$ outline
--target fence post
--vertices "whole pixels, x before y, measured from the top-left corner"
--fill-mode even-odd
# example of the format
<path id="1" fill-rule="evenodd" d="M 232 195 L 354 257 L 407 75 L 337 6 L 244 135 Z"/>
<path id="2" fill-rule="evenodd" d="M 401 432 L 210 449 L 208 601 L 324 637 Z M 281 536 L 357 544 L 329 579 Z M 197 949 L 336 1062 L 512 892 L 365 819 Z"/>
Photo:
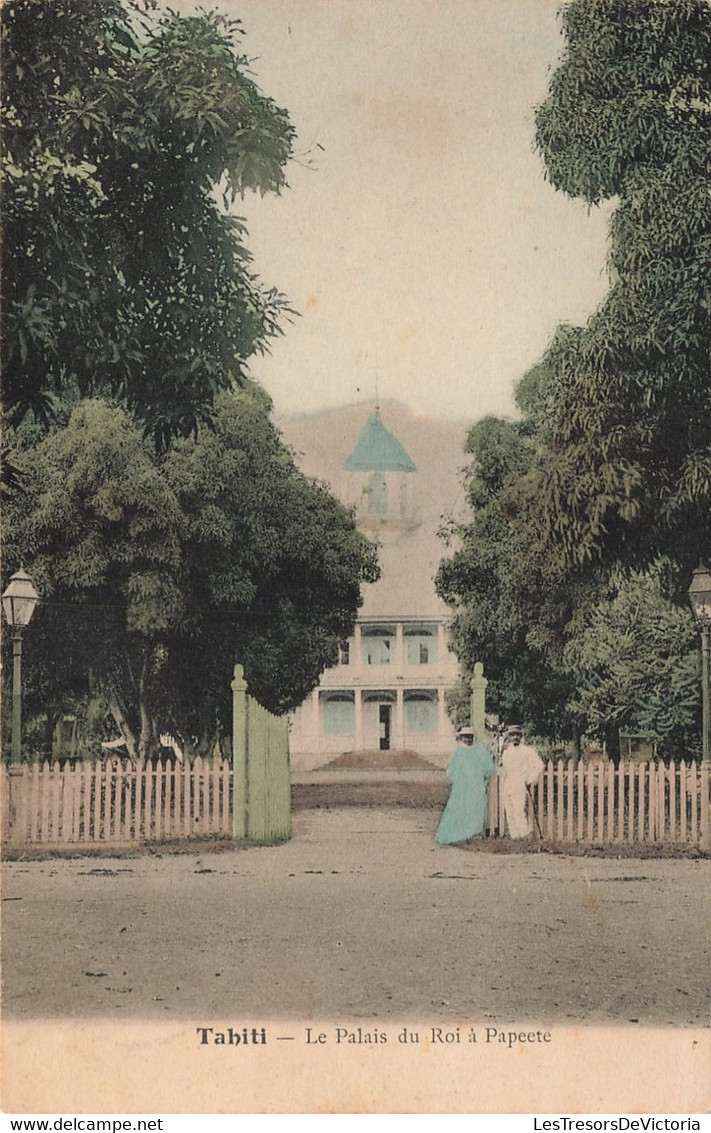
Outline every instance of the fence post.
<path id="1" fill-rule="evenodd" d="M 700 849 L 705 853 L 711 853 L 711 761 L 702 759 L 700 766 L 700 788 L 701 792 L 700 823 Z"/>
<path id="2" fill-rule="evenodd" d="M 485 695 L 488 681 L 483 674 L 483 662 L 477 661 L 474 666 L 474 674 L 471 680 L 471 697 L 470 712 L 471 726 L 477 740 L 485 740 Z"/>
<path id="3" fill-rule="evenodd" d="M 25 841 L 26 833 L 26 765 L 21 763 L 14 763 L 6 768 L 7 802 L 6 818 L 7 824 L 7 840 L 10 846 L 22 845 Z"/>
<path id="4" fill-rule="evenodd" d="M 234 678 L 231 684 L 233 700 L 232 754 L 233 772 L 233 837 L 238 840 L 244 840 L 247 836 L 247 686 L 242 665 L 236 664 L 234 668 Z"/>

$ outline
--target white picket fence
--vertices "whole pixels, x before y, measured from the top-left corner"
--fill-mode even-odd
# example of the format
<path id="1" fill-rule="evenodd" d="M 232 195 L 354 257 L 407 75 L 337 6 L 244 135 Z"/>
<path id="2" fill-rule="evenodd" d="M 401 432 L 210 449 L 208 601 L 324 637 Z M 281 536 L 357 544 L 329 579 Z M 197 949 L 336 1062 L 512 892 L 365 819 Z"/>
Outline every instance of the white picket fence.
<path id="1" fill-rule="evenodd" d="M 115 759 L 99 762 L 26 764 L 2 767 L 2 841 L 14 847 L 110 847 L 144 842 L 235 835 L 253 840 L 288 837 L 290 830 L 288 774 L 281 774 L 281 761 L 274 764 L 277 773 L 266 774 L 265 756 L 252 757 L 247 788 L 241 771 L 236 791 L 230 762 L 197 759 L 191 764 L 158 763 L 136 768 L 130 761 Z M 711 850 L 711 768 L 708 763 L 641 763 L 624 760 L 618 768 L 606 763 L 572 764 L 549 761 L 539 782 L 533 787 L 530 807 L 532 828 L 545 839 L 557 843 L 692 845 Z M 487 832 L 493 837 L 506 835 L 505 821 L 495 779 L 490 792 Z M 239 820 L 233 823 L 234 796 L 239 799 Z"/>
<path id="2" fill-rule="evenodd" d="M 139 769 L 128 760 L 113 759 L 102 762 L 50 763 L 3 767 L 3 840 L 11 845 L 78 846 L 106 846 L 197 837 L 232 835 L 232 769 L 229 762 L 197 759 L 191 764 L 149 763 Z"/>
<path id="3" fill-rule="evenodd" d="M 669 764 L 624 760 L 616 768 L 612 763 L 597 762 L 573 764 L 564 761 L 548 762 L 537 784 L 532 788 L 529 812 L 532 828 L 544 839 L 559 842 L 602 844 L 642 843 L 655 844 L 697 844 L 708 848 L 711 834 L 711 765 L 707 763 L 682 762 Z M 488 832 L 491 836 L 504 836 L 505 822 L 495 780 L 489 799 Z"/>

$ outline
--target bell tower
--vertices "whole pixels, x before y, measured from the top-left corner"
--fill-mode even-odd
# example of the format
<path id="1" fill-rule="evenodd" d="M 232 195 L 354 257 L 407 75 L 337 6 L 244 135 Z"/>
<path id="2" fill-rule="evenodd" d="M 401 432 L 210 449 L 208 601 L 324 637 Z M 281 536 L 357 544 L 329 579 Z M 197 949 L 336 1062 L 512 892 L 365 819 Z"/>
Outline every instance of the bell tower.
<path id="1" fill-rule="evenodd" d="M 399 441 L 382 423 L 379 406 L 375 411 L 369 415 L 355 446 L 343 464 L 344 470 L 358 477 L 355 499 L 358 525 L 363 531 L 382 533 L 408 530 L 418 524 L 410 504 L 408 479 L 410 474 L 416 471 L 416 465 Z"/>

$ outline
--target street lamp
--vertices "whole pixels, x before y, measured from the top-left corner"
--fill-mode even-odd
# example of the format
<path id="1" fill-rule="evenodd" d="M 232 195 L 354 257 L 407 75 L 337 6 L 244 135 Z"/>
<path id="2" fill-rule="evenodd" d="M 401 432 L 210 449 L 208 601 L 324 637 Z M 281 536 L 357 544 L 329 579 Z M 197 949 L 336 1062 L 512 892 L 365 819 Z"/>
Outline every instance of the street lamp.
<path id="1" fill-rule="evenodd" d="M 13 631 L 13 682 L 12 705 L 12 749 L 11 758 L 13 763 L 19 763 L 21 759 L 21 672 L 22 634 L 31 619 L 38 601 L 38 595 L 33 586 L 31 580 L 23 569 L 13 575 L 8 586 L 2 596 L 2 605 L 6 621 Z"/>
<path id="2" fill-rule="evenodd" d="M 702 757 L 704 761 L 711 759 L 711 699 L 709 683 L 709 632 L 711 628 L 711 572 L 702 564 L 694 571 L 688 594 L 693 613 L 701 633 L 702 661 Z"/>

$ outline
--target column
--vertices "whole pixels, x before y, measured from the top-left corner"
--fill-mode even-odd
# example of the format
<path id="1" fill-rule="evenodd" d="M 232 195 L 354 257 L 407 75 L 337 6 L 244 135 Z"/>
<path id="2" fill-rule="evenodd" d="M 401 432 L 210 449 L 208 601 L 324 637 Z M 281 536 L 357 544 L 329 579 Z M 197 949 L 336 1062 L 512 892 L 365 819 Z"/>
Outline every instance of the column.
<path id="1" fill-rule="evenodd" d="M 404 673 L 405 667 L 404 637 L 403 632 L 403 623 L 397 622 L 395 629 L 395 644 L 394 667 L 396 673 Z"/>
<path id="2" fill-rule="evenodd" d="M 402 687 L 397 687 L 396 692 L 395 715 L 394 722 L 393 747 L 397 749 L 402 749 L 405 745 L 404 695 L 404 691 Z"/>
<path id="3" fill-rule="evenodd" d="M 362 690 L 356 686 L 355 691 L 355 750 L 359 751 L 363 749 L 363 730 L 362 707 Z M 360 646 L 360 639 L 357 644 Z"/>
<path id="4" fill-rule="evenodd" d="M 320 707 L 320 693 L 318 688 L 315 688 L 312 693 L 312 714 L 311 725 L 312 747 L 314 752 L 321 750 L 321 730 Z"/>
<path id="5" fill-rule="evenodd" d="M 356 623 L 354 628 L 353 643 L 353 654 L 350 659 L 352 670 L 355 674 L 360 673 L 363 667 L 362 644 L 362 640 L 361 627 L 360 623 Z"/>

